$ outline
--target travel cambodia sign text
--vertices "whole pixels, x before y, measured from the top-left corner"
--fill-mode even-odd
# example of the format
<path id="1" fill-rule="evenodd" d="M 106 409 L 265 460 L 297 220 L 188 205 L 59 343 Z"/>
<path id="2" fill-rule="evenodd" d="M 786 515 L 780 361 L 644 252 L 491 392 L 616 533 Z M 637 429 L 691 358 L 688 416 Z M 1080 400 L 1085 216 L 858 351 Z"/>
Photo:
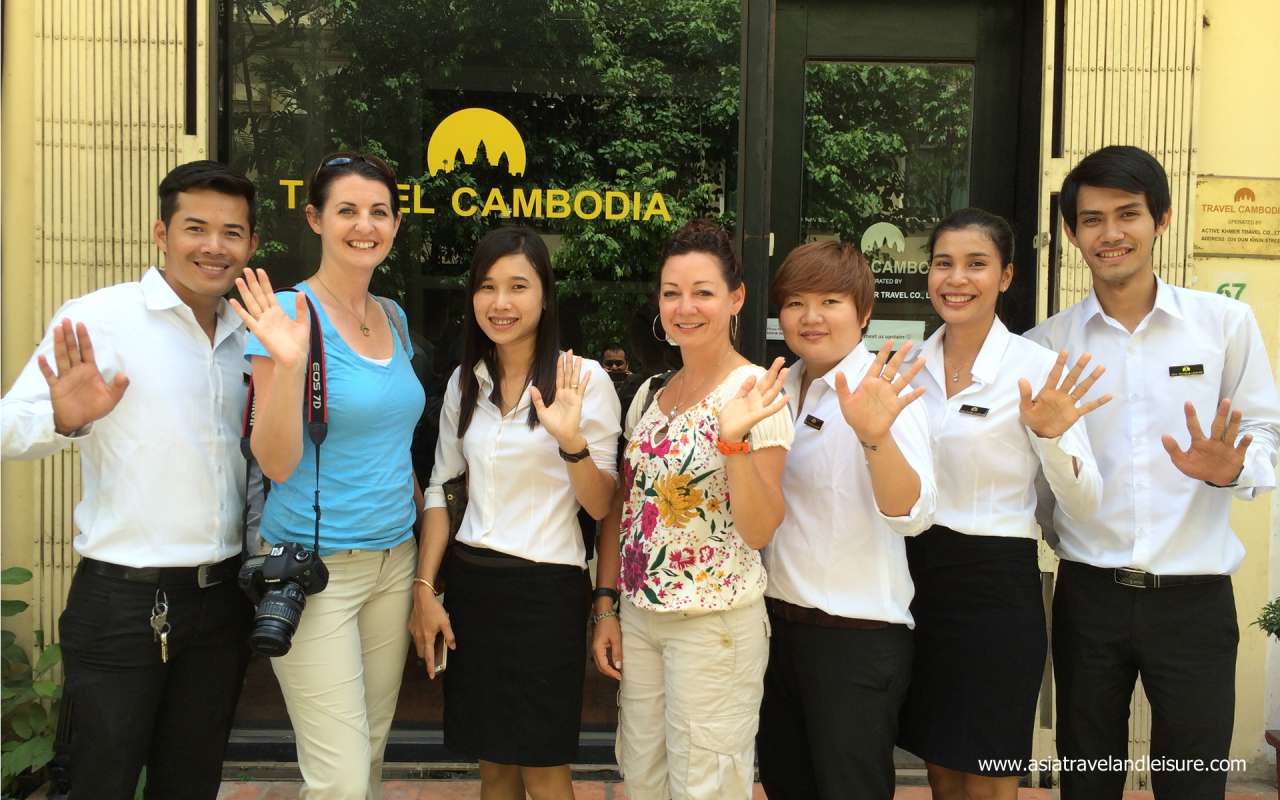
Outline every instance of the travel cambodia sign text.
<path id="1" fill-rule="evenodd" d="M 502 217 L 530 219 L 562 219 L 566 218 L 647 221 L 655 217 L 670 222 L 671 216 L 661 192 L 574 190 L 544 187 L 515 187 L 505 191 L 497 187 L 479 190 L 464 186 L 454 190 L 443 208 L 459 217 L 498 215 Z M 432 133 L 427 146 L 427 164 L 430 175 L 454 171 L 460 156 L 464 165 L 476 163 L 482 143 L 488 164 L 497 167 L 505 155 L 508 174 L 520 178 L 525 172 L 527 154 L 523 139 L 513 124 L 501 114 L 485 108 L 466 108 L 453 113 L 440 122 Z M 437 213 L 436 206 L 427 204 L 422 185 L 399 183 L 401 214 L 432 215 Z M 287 191 L 286 203 L 289 210 L 297 207 L 304 180 L 282 179 L 277 182 Z"/>
<path id="2" fill-rule="evenodd" d="M 1201 176 L 1196 183 L 1194 255 L 1198 257 L 1225 256 L 1280 259 L 1280 179 Z"/>

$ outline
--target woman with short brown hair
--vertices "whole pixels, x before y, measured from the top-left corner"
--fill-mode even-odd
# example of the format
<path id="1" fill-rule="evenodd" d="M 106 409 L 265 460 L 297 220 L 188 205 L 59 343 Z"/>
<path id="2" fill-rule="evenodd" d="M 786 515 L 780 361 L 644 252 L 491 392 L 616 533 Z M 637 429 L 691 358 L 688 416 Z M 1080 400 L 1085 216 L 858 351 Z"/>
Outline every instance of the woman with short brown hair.
<path id="1" fill-rule="evenodd" d="M 782 478 L 786 515 L 764 557 L 770 580 L 765 599 L 773 629 L 758 738 L 761 780 L 770 799 L 891 800 L 894 790 L 893 750 L 912 657 L 911 583 L 903 540 L 929 527 L 935 498 L 927 419 L 908 383 L 922 365 L 902 370 L 909 341 L 890 359 L 891 341 L 874 356 L 861 342 L 874 302 L 874 278 L 864 257 L 850 244 L 826 240 L 799 246 L 788 255 L 772 283 L 771 294 L 788 347 L 798 355 L 785 385 L 798 425 Z"/>

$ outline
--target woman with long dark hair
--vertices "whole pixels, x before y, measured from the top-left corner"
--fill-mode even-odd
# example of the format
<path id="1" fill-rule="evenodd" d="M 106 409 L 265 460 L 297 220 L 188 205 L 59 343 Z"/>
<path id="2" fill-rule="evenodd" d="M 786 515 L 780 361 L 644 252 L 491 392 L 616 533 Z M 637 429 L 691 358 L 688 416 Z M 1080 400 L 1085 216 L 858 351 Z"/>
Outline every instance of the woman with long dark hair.
<path id="1" fill-rule="evenodd" d="M 1081 418 L 1111 398 L 1083 399 L 1103 369 L 1085 375 L 1088 353 L 1067 370 L 1068 353 L 1056 353 L 1008 331 L 997 315 L 998 300 L 1013 280 L 1013 234 L 1006 220 L 980 209 L 961 209 L 938 223 L 929 240 L 928 295 L 944 323 L 922 346 L 925 367 L 914 379 L 930 417 L 938 495 L 933 528 L 907 541 L 907 557 L 916 592 L 910 608 L 916 624 L 912 678 L 902 716 L 899 744 L 925 760 L 933 796 L 942 800 L 980 797 L 1007 800 L 1017 797 L 1018 776 L 1029 771 L 1034 715 L 1046 656 L 1047 638 L 1037 555 L 1036 478 L 1041 473 L 1062 509 L 1074 515 L 1090 515 L 1101 497 L 1101 481 Z"/>
<path id="2" fill-rule="evenodd" d="M 615 489 L 619 404 L 610 379 L 599 363 L 559 351 L 556 288 L 548 250 L 536 232 L 524 227 L 505 227 L 489 232 L 476 247 L 469 274 L 463 362 L 450 379 L 445 396 L 434 468 L 427 492 L 425 534 L 419 558 L 410 628 L 431 677 L 435 677 L 434 641 L 441 635 L 452 650 L 444 677 L 446 747 L 479 759 L 483 799 L 558 800 L 573 797 L 568 764 L 576 754 L 581 708 L 589 592 L 583 535 L 576 517 L 580 507 L 597 519 L 604 517 Z M 434 583 L 449 539 L 444 483 L 466 474 L 469 502 L 450 555 L 446 606 L 437 599 Z"/>

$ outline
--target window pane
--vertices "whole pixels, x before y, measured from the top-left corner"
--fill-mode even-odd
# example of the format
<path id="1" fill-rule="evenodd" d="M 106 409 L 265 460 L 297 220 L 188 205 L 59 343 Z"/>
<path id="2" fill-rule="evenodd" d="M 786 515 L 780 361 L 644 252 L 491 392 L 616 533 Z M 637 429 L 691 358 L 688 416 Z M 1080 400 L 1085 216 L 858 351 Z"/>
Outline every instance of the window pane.
<path id="1" fill-rule="evenodd" d="M 832 62 L 809 62 L 806 72 L 804 163 L 805 175 L 802 208 L 802 240 L 837 238 L 860 245 L 876 273 L 877 300 L 866 344 L 877 348 L 883 337 L 920 339 L 940 324 L 930 305 L 926 291 L 927 238 L 932 226 L 950 211 L 968 205 L 973 75 L 972 65 Z"/>
<path id="2" fill-rule="evenodd" d="M 461 357 L 460 324 L 467 301 L 461 284 L 475 243 L 489 228 L 507 222 L 527 223 L 544 234 L 552 250 L 559 287 L 562 345 L 599 359 L 609 342 L 623 343 L 635 374 L 660 372 L 672 351 L 651 335 L 653 274 L 663 242 L 673 229 L 695 215 L 731 216 L 737 179 L 740 0 L 349 0 L 345 2 L 226 0 L 223 127 L 228 159 L 257 183 L 262 244 L 255 263 L 268 267 L 279 286 L 310 276 L 319 262 L 319 243 L 302 218 L 306 186 L 293 186 L 294 208 L 285 181 L 307 181 L 323 154 L 346 148 L 375 153 L 391 163 L 406 188 L 400 205 L 407 210 L 391 255 L 373 278 L 373 291 L 401 299 L 432 357 L 427 416 L 438 412 L 445 381 Z M 266 661 L 256 661 L 246 688 L 239 721 L 278 725 L 286 717 Z M 433 725 L 440 720 L 439 682 L 429 682 L 411 658 L 396 719 Z M 584 727 L 613 727 L 616 685 L 588 667 Z M 443 125 L 447 118 L 465 109 L 482 109 Z"/>

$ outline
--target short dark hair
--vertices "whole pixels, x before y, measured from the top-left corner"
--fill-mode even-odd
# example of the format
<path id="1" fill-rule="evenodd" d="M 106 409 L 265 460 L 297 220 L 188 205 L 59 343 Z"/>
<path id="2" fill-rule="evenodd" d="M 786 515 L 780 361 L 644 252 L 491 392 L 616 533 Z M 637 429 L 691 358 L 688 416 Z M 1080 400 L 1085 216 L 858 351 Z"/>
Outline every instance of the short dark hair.
<path id="1" fill-rule="evenodd" d="M 484 363 L 493 381 L 491 400 L 501 406 L 501 377 L 496 346 L 483 330 L 476 318 L 473 299 L 496 262 L 508 255 L 524 255 L 533 267 L 543 292 L 543 307 L 537 327 L 533 361 L 526 381 L 538 388 L 545 403 L 550 406 L 555 400 L 557 362 L 560 356 L 557 291 L 550 254 L 544 240 L 530 227 L 514 225 L 491 229 L 477 245 L 472 258 L 468 278 L 468 301 L 465 307 L 463 329 L 464 353 L 460 371 L 461 392 L 457 435 L 460 440 L 465 434 L 473 417 L 479 397 L 479 386 L 474 370 L 478 363 Z M 537 409 L 531 403 L 527 418 L 530 429 L 538 425 Z"/>
<path id="2" fill-rule="evenodd" d="M 210 160 L 201 160 L 182 164 L 172 169 L 161 181 L 158 188 L 160 215 L 161 221 L 167 227 L 177 209 L 179 193 L 205 189 L 243 198 L 248 205 L 249 234 L 253 233 L 256 226 L 256 191 L 253 183 L 244 177 L 233 172 L 223 164 Z"/>
<path id="3" fill-rule="evenodd" d="M 615 342 L 608 345 L 602 350 L 602 353 L 613 352 L 611 351 L 623 352 L 625 356 L 626 351 L 623 345 Z"/>
<path id="4" fill-rule="evenodd" d="M 726 229 L 712 220 L 703 218 L 690 221 L 676 231 L 667 242 L 662 255 L 663 264 L 671 257 L 696 252 L 705 253 L 712 256 L 719 262 L 722 276 L 731 291 L 736 289 L 743 284 L 743 274 L 730 235 Z M 660 289 L 662 277 L 662 270 L 660 265 L 657 282 Z"/>
<path id="5" fill-rule="evenodd" d="M 400 217 L 398 198 L 399 191 L 394 171 L 381 158 L 352 151 L 339 151 L 325 156 L 313 174 L 312 179 L 308 187 L 308 203 L 321 211 L 328 199 L 332 183 L 344 175 L 357 175 L 383 184 L 389 192 L 389 204 L 395 217 Z"/>
<path id="6" fill-rule="evenodd" d="M 1108 146 L 1092 153 L 1079 162 L 1064 179 L 1059 200 L 1065 222 L 1071 232 L 1075 234 L 1078 210 L 1077 197 L 1081 185 L 1116 189 L 1144 196 L 1148 210 L 1157 224 L 1171 208 L 1171 198 L 1168 177 L 1162 165 L 1148 152 L 1134 146 Z"/>
<path id="7" fill-rule="evenodd" d="M 944 232 L 975 228 L 983 232 L 996 247 L 1001 261 L 1000 268 L 1013 263 L 1014 251 L 1014 233 L 1008 222 L 1002 217 L 982 209 L 970 207 L 955 211 L 937 223 L 930 235 L 927 244 L 927 250 L 931 262 L 937 242 Z"/>
<path id="8" fill-rule="evenodd" d="M 811 242 L 798 246 L 787 255 L 774 277 L 770 287 L 770 296 L 774 305 L 780 308 L 787 297 L 804 292 L 847 294 L 851 296 L 859 321 L 868 315 L 874 306 L 875 290 L 875 279 L 866 258 L 860 250 L 852 244 L 833 240 Z"/>

